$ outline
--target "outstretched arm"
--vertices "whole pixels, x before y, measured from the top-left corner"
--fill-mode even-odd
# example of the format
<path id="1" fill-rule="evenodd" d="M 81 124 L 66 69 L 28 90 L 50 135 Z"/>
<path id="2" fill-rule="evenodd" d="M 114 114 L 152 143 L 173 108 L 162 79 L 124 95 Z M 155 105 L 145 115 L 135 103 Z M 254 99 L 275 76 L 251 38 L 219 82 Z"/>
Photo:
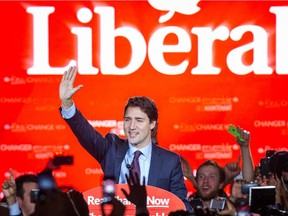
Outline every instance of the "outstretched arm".
<path id="1" fill-rule="evenodd" d="M 181 164 L 183 172 L 183 174 L 192 184 L 195 189 L 197 189 L 197 182 L 193 174 L 192 168 L 191 167 L 189 163 L 186 159 L 181 156 L 180 155 Z"/>
<path id="2" fill-rule="evenodd" d="M 254 167 L 251 153 L 250 146 L 250 132 L 243 129 L 239 127 L 237 127 L 238 132 L 240 133 L 240 137 L 244 139 L 243 140 L 242 142 L 237 136 L 236 138 L 236 142 L 239 144 L 241 153 L 242 161 L 242 169 L 243 179 L 249 182 L 252 182 L 254 179 Z"/>
<path id="3" fill-rule="evenodd" d="M 69 70 L 64 72 L 59 88 L 59 95 L 60 99 L 62 102 L 62 108 L 65 109 L 65 110 L 70 108 L 73 104 L 72 98 L 75 93 L 81 88 L 83 87 L 83 85 L 79 85 L 76 87 L 74 87 L 74 82 L 76 77 L 77 71 L 77 70 L 76 66 L 72 66 L 68 69 Z"/>
<path id="4" fill-rule="evenodd" d="M 13 171 L 14 170 L 10 169 L 10 176 L 7 180 L 6 179 L 2 185 L 2 191 L 7 201 L 7 203 L 9 206 L 14 204 L 15 202 L 16 204 L 16 185 Z"/>

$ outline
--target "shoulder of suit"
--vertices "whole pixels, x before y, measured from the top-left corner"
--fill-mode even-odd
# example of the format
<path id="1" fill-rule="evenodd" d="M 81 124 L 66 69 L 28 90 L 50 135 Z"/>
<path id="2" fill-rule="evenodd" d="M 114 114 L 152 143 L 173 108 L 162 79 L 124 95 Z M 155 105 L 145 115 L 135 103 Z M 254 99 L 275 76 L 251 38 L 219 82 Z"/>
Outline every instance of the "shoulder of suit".
<path id="1" fill-rule="evenodd" d="M 179 157 L 179 154 L 175 152 L 172 152 L 172 151 L 159 146 L 160 145 L 155 145 L 154 143 L 153 148 L 159 152 L 160 153 L 162 153 L 169 156 L 170 157 Z"/>
<path id="2" fill-rule="evenodd" d="M 105 137 L 106 138 L 110 140 L 113 140 L 113 142 L 121 143 L 125 143 L 126 141 L 126 140 L 113 133 L 107 133 Z"/>

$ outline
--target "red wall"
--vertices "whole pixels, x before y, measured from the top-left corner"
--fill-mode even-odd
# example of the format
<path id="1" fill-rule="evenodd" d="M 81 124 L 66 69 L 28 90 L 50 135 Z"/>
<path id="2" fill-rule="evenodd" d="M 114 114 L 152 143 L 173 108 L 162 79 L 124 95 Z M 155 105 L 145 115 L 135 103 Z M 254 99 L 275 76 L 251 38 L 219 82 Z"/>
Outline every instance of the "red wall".
<path id="1" fill-rule="evenodd" d="M 3 182 L 10 167 L 14 169 L 17 174 L 40 171 L 55 151 L 74 155 L 75 161 L 74 166 L 64 166 L 55 173 L 59 185 L 71 185 L 83 191 L 99 185 L 102 177 L 100 166 L 79 144 L 61 117 L 58 108 L 61 104 L 58 95 L 58 86 L 63 72 L 71 60 L 75 60 L 79 69 L 76 84 L 84 84 L 84 88 L 75 96 L 74 100 L 77 106 L 88 119 L 93 121 L 94 127 L 105 135 L 109 130 L 120 134 L 124 106 L 129 96 L 145 95 L 154 99 L 159 109 L 159 145 L 176 152 L 186 158 L 194 169 L 206 159 L 214 159 L 224 166 L 226 162 L 236 161 L 240 151 L 234 139 L 227 131 L 229 124 L 239 125 L 251 132 L 251 147 L 254 163 L 258 163 L 268 149 L 287 150 L 288 122 L 287 114 L 288 100 L 287 94 L 288 68 L 286 61 L 288 54 L 288 34 L 287 1 L 199 1 L 199 11 L 194 11 L 197 1 L 189 1 L 174 5 L 168 1 L 163 5 L 156 1 L 62 1 L 0 2 L 1 42 L 0 105 L 2 116 L 0 120 L 0 182 Z M 80 9 L 85 7 L 91 16 L 86 23 L 76 16 Z M 77 31 L 91 31 L 82 35 L 89 39 L 84 40 L 71 31 L 73 27 Z M 164 22 L 159 22 L 160 17 L 174 10 L 174 14 Z M 38 12 L 49 6 L 52 10 L 44 23 L 45 11 Z M 96 75 L 84 67 L 94 67 Z M 131 69 L 126 67 L 135 62 L 135 67 Z M 114 37 L 117 32 L 122 36 Z M 171 33 L 165 36 L 165 30 Z M 180 64 L 186 64 L 179 70 Z M 191 184 L 186 185 L 192 190 Z M 219 39 L 213 41 L 213 36 Z M 113 53 L 115 42 L 115 56 Z"/>

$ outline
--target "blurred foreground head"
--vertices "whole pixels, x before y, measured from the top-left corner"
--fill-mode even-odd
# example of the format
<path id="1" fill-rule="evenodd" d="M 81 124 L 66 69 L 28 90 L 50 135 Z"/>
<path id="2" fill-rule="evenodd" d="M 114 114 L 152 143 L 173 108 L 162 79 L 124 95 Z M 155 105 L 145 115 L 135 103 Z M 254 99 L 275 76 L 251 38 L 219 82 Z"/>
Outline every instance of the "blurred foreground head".
<path id="1" fill-rule="evenodd" d="M 88 206 L 82 194 L 76 190 L 72 190 L 68 192 L 64 192 L 60 190 L 56 189 L 52 190 L 41 190 L 39 195 L 39 199 L 36 201 L 36 205 L 35 212 L 30 216 L 85 216 L 89 216 L 89 211 Z"/>

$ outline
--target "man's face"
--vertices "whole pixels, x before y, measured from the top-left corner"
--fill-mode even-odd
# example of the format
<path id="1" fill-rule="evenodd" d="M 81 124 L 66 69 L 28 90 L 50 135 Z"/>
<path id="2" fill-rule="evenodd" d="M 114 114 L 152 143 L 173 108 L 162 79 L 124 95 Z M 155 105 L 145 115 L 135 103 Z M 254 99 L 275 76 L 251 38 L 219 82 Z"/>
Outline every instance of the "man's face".
<path id="1" fill-rule="evenodd" d="M 219 173 L 217 168 L 211 165 L 206 165 L 208 166 L 204 166 L 199 169 L 197 175 L 197 185 L 198 183 L 197 192 L 198 194 L 202 200 L 207 201 L 217 197 L 218 196 L 218 192 L 222 185 L 219 181 L 220 177 L 219 178 Z"/>
<path id="2" fill-rule="evenodd" d="M 37 183 L 31 182 L 27 182 L 23 184 L 24 193 L 23 195 L 23 199 L 18 199 L 19 206 L 24 214 L 27 215 L 28 215 L 34 212 L 35 210 L 35 203 L 31 203 L 30 200 L 30 193 L 32 189 L 36 189 L 39 188 Z"/>
<path id="3" fill-rule="evenodd" d="M 124 132 L 129 142 L 129 143 L 138 148 L 138 149 L 148 145 L 150 141 L 151 137 L 151 131 L 155 126 L 155 121 L 154 121 L 150 123 L 148 116 L 144 112 L 143 113 L 139 107 L 129 107 L 126 111 L 124 118 Z"/>

